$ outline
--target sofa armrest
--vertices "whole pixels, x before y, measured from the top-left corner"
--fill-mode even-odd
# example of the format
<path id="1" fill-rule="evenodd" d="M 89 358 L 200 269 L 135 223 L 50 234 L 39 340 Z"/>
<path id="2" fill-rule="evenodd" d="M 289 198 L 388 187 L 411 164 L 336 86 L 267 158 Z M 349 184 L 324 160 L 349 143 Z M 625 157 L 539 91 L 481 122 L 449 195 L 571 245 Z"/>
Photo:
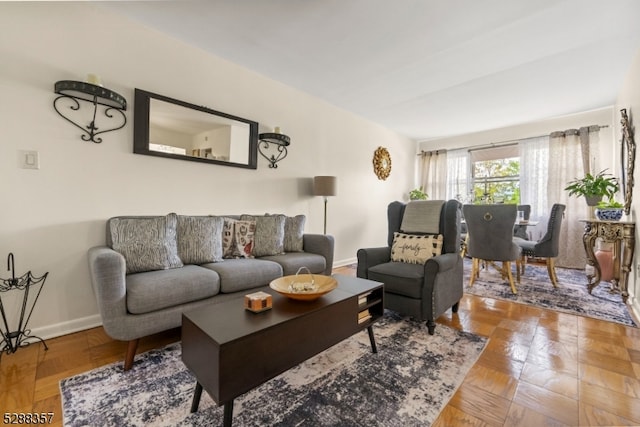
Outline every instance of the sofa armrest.
<path id="1" fill-rule="evenodd" d="M 91 247 L 88 252 L 89 269 L 92 284 L 102 319 L 105 331 L 114 339 L 128 340 L 123 334 L 122 320 L 127 316 L 126 297 L 126 265 L 124 257 L 119 253 L 106 246 Z"/>
<path id="2" fill-rule="evenodd" d="M 323 274 L 329 276 L 332 274 L 334 257 L 334 248 L 335 244 L 334 237 L 330 235 L 312 234 L 303 234 L 303 251 L 323 256 L 326 261 L 326 266 Z"/>
<path id="3" fill-rule="evenodd" d="M 385 246 L 387 247 L 367 248 L 359 249 L 357 252 L 357 277 L 364 278 L 368 278 L 368 269 L 376 265 L 388 262 L 390 261 L 391 251 L 391 247 Z"/>

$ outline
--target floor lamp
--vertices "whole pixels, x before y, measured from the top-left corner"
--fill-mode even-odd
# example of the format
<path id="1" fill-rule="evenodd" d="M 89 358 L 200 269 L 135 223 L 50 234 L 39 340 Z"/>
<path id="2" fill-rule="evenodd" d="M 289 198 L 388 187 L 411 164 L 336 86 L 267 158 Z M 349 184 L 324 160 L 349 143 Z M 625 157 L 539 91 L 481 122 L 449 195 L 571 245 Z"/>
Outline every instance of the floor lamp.
<path id="1" fill-rule="evenodd" d="M 337 192 L 337 178 L 334 176 L 315 176 L 313 182 L 313 191 L 315 196 L 324 196 L 324 233 L 326 236 L 327 226 L 327 206 L 328 196 L 335 196 Z"/>

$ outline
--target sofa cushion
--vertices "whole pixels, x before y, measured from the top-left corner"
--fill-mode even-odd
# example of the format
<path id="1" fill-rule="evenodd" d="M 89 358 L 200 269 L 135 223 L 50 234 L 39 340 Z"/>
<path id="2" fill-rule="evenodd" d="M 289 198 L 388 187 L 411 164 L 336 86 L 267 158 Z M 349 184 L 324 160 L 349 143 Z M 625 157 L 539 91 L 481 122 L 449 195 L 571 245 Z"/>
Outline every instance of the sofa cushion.
<path id="1" fill-rule="evenodd" d="M 117 217 L 109 219 L 108 228 L 113 249 L 123 255 L 126 261 L 126 274 L 148 271 L 182 267 L 183 264 L 178 255 L 176 235 L 177 221 L 177 215 L 172 213 L 165 216 L 151 217 Z"/>
<path id="2" fill-rule="evenodd" d="M 391 260 L 393 261 L 417 264 L 425 264 L 428 259 L 441 254 L 442 250 L 443 235 L 414 235 L 395 232 L 391 252 Z"/>
<path id="3" fill-rule="evenodd" d="M 285 253 L 292 252 L 303 252 L 303 243 L 304 227 L 306 219 L 305 215 L 297 215 L 293 217 L 285 217 L 284 232 L 283 249 Z"/>
<path id="4" fill-rule="evenodd" d="M 320 274 L 324 272 L 326 268 L 326 260 L 323 256 L 311 253 L 299 252 L 292 252 L 289 253 L 278 255 L 262 257 L 261 260 L 267 260 L 275 262 L 281 265 L 283 271 L 283 275 L 295 275 L 300 267 L 306 267 L 314 274 Z"/>
<path id="5" fill-rule="evenodd" d="M 256 226 L 255 221 L 243 221 L 227 217 L 224 217 L 223 236 L 223 258 L 252 258 Z"/>
<path id="6" fill-rule="evenodd" d="M 127 309 L 130 313 L 137 314 L 147 313 L 178 305 L 211 297 L 219 293 L 220 289 L 220 276 L 212 270 L 193 265 L 187 265 L 182 268 L 160 271 L 152 271 L 128 275 L 126 281 L 126 297 Z"/>
<path id="7" fill-rule="evenodd" d="M 242 215 L 241 220 L 256 221 L 255 238 L 253 249 L 253 256 L 258 257 L 280 254 L 284 252 L 284 237 L 285 215 L 266 215 L 262 216 Z"/>
<path id="8" fill-rule="evenodd" d="M 228 259 L 221 263 L 215 263 L 205 264 L 201 266 L 215 271 L 220 277 L 221 292 L 227 293 L 250 289 L 261 286 L 267 285 L 273 280 L 283 275 L 282 267 L 277 263 L 268 260 L 239 258 L 237 259 Z"/>
<path id="9" fill-rule="evenodd" d="M 224 221 L 222 217 L 210 216 L 185 216 L 179 215 L 177 225 L 177 235 L 178 253 L 180 258 L 184 264 L 199 264 L 223 261 L 222 241 Z"/>

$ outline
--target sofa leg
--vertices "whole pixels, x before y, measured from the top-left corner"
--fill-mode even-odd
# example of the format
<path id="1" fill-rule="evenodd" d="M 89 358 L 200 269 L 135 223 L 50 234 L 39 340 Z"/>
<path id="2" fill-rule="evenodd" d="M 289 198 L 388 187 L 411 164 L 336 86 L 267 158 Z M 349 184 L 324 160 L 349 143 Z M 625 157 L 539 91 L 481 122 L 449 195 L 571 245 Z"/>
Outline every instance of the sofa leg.
<path id="1" fill-rule="evenodd" d="M 139 339 L 134 339 L 136 340 L 130 340 L 128 343 L 127 351 L 125 356 L 124 367 L 124 371 L 126 371 L 130 370 L 133 365 L 134 359 L 139 341 Z"/>
<path id="2" fill-rule="evenodd" d="M 459 302 L 456 302 L 452 307 L 452 313 L 457 313 L 459 308 Z"/>
<path id="3" fill-rule="evenodd" d="M 434 320 L 428 320 L 426 324 L 427 328 L 428 328 L 428 332 L 430 335 L 434 335 L 435 329 L 436 324 Z"/>

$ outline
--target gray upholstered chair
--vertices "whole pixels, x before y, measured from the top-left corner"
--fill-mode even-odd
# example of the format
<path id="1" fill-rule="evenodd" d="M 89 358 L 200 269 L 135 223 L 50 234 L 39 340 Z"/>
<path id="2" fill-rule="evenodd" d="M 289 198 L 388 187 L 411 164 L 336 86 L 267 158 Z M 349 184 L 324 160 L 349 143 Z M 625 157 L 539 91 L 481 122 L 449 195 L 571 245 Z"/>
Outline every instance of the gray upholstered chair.
<path id="1" fill-rule="evenodd" d="M 496 205 L 464 205 L 463 210 L 468 232 L 467 253 L 472 259 L 472 268 L 469 285 L 471 287 L 479 275 L 480 261 L 484 261 L 489 265 L 493 265 L 493 262 L 501 262 L 503 266 L 500 270 L 502 277 L 507 279 L 513 293 L 517 293 L 511 270 L 511 262 L 517 262 L 520 258 L 521 251 L 519 246 L 513 242 L 513 228 L 517 214 L 517 205 L 498 204 Z M 516 268 L 517 276 L 519 281 L 519 269 Z"/>
<path id="2" fill-rule="evenodd" d="M 461 222 L 461 205 L 457 200 L 441 201 L 414 201 L 407 204 L 400 202 L 392 202 L 387 206 L 388 224 L 387 246 L 357 250 L 357 276 L 384 283 L 384 307 L 402 314 L 411 316 L 426 323 L 430 335 L 435 333 L 435 320 L 451 307 L 453 313 L 457 312 L 459 302 L 463 295 L 463 261 L 459 254 Z M 414 263 L 399 261 L 400 240 L 404 238 L 425 240 L 438 235 L 442 236 L 441 254 L 433 256 L 422 263 Z M 397 233 L 402 233 L 397 235 L 396 246 L 394 242 Z"/>
<path id="3" fill-rule="evenodd" d="M 513 240 L 522 250 L 522 260 L 520 261 L 522 273 L 524 273 L 524 269 L 526 264 L 526 258 L 530 256 L 533 257 L 546 258 L 546 263 L 549 277 L 554 287 L 557 287 L 557 276 L 555 270 L 555 259 L 558 255 L 559 251 L 560 232 L 564 213 L 566 206 L 562 204 L 554 204 L 552 207 L 546 233 L 539 241 L 530 241 L 514 237 Z"/>
<path id="4" fill-rule="evenodd" d="M 529 239 L 527 233 L 527 226 L 522 226 L 515 224 L 513 235 L 522 239 L 527 240 Z M 519 211 L 523 211 L 524 215 L 524 219 L 528 221 L 530 218 L 531 209 L 531 205 L 518 205 L 517 210 Z"/>

